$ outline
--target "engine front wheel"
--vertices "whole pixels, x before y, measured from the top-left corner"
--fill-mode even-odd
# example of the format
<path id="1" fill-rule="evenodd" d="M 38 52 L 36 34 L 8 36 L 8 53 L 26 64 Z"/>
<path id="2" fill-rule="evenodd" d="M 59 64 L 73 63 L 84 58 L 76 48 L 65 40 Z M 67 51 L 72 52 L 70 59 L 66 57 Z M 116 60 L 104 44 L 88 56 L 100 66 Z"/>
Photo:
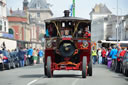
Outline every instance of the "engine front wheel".
<path id="1" fill-rule="evenodd" d="M 47 74 L 48 78 L 51 78 L 53 76 L 53 72 L 51 68 L 52 66 L 52 61 L 50 56 L 48 56 L 47 59 Z"/>
<path id="2" fill-rule="evenodd" d="M 87 74 L 87 65 L 86 67 L 87 63 L 87 59 L 86 56 L 83 56 L 82 67 L 82 78 L 86 78 Z"/>

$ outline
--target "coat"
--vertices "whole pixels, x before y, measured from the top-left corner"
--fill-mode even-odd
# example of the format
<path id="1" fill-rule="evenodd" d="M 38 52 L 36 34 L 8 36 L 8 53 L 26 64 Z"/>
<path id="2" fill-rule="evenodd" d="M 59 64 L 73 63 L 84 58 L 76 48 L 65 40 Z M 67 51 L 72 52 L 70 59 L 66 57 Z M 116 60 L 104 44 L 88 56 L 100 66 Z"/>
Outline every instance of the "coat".
<path id="1" fill-rule="evenodd" d="M 110 56 L 112 59 L 116 59 L 117 57 L 117 51 L 118 53 L 117 49 L 112 49 L 110 53 Z"/>
<path id="2" fill-rule="evenodd" d="M 31 56 L 33 55 L 33 49 L 31 47 L 29 50 L 28 48 L 28 53 L 27 54 Z"/>
<path id="3" fill-rule="evenodd" d="M 19 50 L 18 55 L 20 60 L 24 60 L 25 55 L 25 51 L 21 50 Z"/>
<path id="4" fill-rule="evenodd" d="M 44 53 L 43 52 L 41 49 L 38 54 L 40 58 L 41 57 L 42 57 Z"/>
<path id="5" fill-rule="evenodd" d="M 102 54 L 102 57 L 106 57 L 106 52 L 104 48 L 101 54 Z"/>

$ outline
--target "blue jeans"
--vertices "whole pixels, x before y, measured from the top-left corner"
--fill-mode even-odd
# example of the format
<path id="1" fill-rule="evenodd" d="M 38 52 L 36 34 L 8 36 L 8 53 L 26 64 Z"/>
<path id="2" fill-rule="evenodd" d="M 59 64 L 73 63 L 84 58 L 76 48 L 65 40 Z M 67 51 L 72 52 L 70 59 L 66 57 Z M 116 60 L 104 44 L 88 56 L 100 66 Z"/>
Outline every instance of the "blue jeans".
<path id="1" fill-rule="evenodd" d="M 20 67 L 24 67 L 24 60 L 20 60 Z"/>
<path id="2" fill-rule="evenodd" d="M 93 56 L 93 64 L 97 63 L 96 62 L 96 60 L 97 56 Z"/>
<path id="3" fill-rule="evenodd" d="M 105 57 L 102 57 L 102 64 L 105 64 Z"/>

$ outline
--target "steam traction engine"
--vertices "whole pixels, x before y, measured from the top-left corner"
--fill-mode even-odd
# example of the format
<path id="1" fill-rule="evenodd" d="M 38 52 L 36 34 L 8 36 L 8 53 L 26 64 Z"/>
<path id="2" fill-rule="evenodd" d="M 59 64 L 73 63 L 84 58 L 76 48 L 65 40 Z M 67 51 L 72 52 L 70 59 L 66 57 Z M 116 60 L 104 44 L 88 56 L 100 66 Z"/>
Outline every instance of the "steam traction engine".
<path id="1" fill-rule="evenodd" d="M 53 76 L 53 72 L 56 70 L 78 70 L 82 71 L 82 77 L 85 78 L 86 78 L 87 75 L 92 76 L 92 65 L 91 48 L 91 36 L 89 31 L 91 31 L 91 21 L 86 19 L 74 17 L 70 17 L 69 15 L 69 11 L 67 10 L 63 12 L 66 14 L 64 15 L 66 16 L 62 17 L 53 18 L 45 20 L 46 28 L 46 37 L 45 35 L 46 45 L 44 61 L 44 71 L 45 75 L 49 77 L 49 78 Z"/>

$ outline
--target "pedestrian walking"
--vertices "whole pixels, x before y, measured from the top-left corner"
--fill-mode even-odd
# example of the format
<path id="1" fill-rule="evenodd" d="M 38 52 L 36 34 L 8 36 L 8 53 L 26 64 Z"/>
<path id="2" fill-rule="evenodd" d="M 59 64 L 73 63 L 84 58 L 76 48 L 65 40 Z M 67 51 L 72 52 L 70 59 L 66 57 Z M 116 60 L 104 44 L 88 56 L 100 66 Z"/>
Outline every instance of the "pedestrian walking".
<path id="1" fill-rule="evenodd" d="M 27 55 L 28 53 L 29 64 L 32 65 L 33 63 L 33 48 L 31 46 L 28 50 L 28 51 Z"/>
<path id="2" fill-rule="evenodd" d="M 93 48 L 92 53 L 93 60 L 93 64 L 95 64 L 97 60 L 97 50 L 96 52 L 95 48 Z"/>
<path id="3" fill-rule="evenodd" d="M 36 48 L 34 48 L 33 53 L 33 58 L 34 62 L 32 63 L 36 64 L 37 62 L 38 54 Z"/>
<path id="4" fill-rule="evenodd" d="M 112 60 L 111 56 L 110 58 L 110 53 L 112 48 L 110 47 L 109 46 L 107 57 L 107 67 L 110 68 L 111 68 Z"/>
<path id="5" fill-rule="evenodd" d="M 100 47 L 98 50 L 98 63 L 101 64 L 102 64 L 102 59 L 101 52 L 102 52 Z"/>
<path id="6" fill-rule="evenodd" d="M 118 59 L 118 61 L 120 65 L 118 66 L 120 66 L 119 69 L 121 73 L 122 71 L 123 67 L 122 69 L 123 63 L 123 58 L 126 52 L 127 52 L 124 47 L 123 49 L 122 47 L 122 50 L 119 55 L 120 59 L 119 61 Z"/>
<path id="7" fill-rule="evenodd" d="M 24 61 L 25 53 L 26 53 L 23 49 L 22 47 L 21 47 L 18 53 L 18 54 L 20 61 L 20 67 L 24 67 Z"/>
<path id="8" fill-rule="evenodd" d="M 103 47 L 102 51 L 101 55 L 102 53 L 102 64 L 106 64 L 105 63 L 106 51 L 104 47 Z"/>
<path id="9" fill-rule="evenodd" d="M 114 44 L 112 51 L 111 49 L 110 55 L 112 59 L 112 70 L 114 70 L 116 65 L 117 53 L 118 52 L 115 45 Z"/>
<path id="10" fill-rule="evenodd" d="M 39 54 L 38 52 L 39 58 L 39 63 L 43 63 L 43 57 L 44 53 L 43 50 L 39 50 Z"/>

